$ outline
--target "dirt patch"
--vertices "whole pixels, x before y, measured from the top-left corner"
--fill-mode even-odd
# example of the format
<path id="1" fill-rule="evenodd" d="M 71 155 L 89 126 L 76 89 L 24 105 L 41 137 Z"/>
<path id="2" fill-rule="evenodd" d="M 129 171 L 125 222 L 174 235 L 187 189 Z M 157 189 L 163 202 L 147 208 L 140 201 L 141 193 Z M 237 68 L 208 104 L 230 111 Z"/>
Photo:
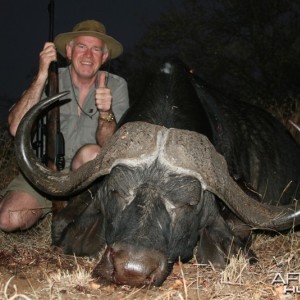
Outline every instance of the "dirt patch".
<path id="1" fill-rule="evenodd" d="M 194 260 L 186 264 L 179 263 L 175 265 L 171 274 L 161 287 L 131 288 L 127 286 L 118 286 L 94 281 L 90 276 L 91 272 L 99 260 L 65 255 L 51 249 L 50 230 L 51 216 L 49 215 L 35 227 L 28 231 L 11 234 L 0 232 L 0 299 L 150 299 L 297 299 L 297 293 L 285 293 L 283 284 L 271 284 L 277 272 L 283 277 L 288 273 L 300 271 L 299 256 L 299 234 L 294 232 L 283 235 L 276 235 L 272 237 L 261 234 L 256 235 L 253 247 L 259 258 L 259 262 L 251 266 L 244 257 L 233 258 L 225 270 L 216 270 L 208 265 L 200 265 Z"/>
<path id="2" fill-rule="evenodd" d="M 15 177 L 18 172 L 18 167 L 16 161 L 14 146 L 14 141 L 12 137 L 9 133 L 7 128 L 5 127 L 1 127 L 0 125 L 0 191 L 5 188 L 10 181 Z"/>

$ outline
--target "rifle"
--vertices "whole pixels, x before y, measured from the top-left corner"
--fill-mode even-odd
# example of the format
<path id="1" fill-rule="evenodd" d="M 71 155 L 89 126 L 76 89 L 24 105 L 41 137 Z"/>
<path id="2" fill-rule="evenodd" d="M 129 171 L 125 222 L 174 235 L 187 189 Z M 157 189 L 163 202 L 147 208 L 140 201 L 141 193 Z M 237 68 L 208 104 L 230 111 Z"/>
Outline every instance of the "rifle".
<path id="1" fill-rule="evenodd" d="M 59 171 L 63 169 L 65 165 L 65 161 L 64 156 L 65 155 L 64 138 L 60 130 L 60 112 L 59 107 L 60 106 L 56 105 L 47 113 L 46 120 L 46 163 L 49 168 L 53 170 Z M 47 91 L 48 97 L 54 96 L 59 93 L 58 86 L 58 66 L 57 61 L 52 61 L 49 67 Z M 49 41 L 53 43 L 54 37 L 54 0 L 50 0 L 48 7 L 49 15 Z M 65 201 L 52 201 L 52 212 L 54 216 L 57 212 L 65 206 Z"/>
<path id="2" fill-rule="evenodd" d="M 44 116 L 38 120 L 35 139 L 32 143 L 33 149 L 35 150 L 37 158 L 51 169 L 60 171 L 60 170 L 64 169 L 65 163 L 65 158 L 64 138 L 60 130 L 60 115 L 59 106 L 55 105 L 48 113 L 46 117 Z M 58 65 L 56 61 L 50 63 L 48 74 L 48 82 L 46 88 L 46 95 L 49 97 L 54 96 L 59 93 L 58 86 Z M 49 41 L 53 42 L 54 36 L 54 0 L 50 0 L 48 7 L 49 15 Z"/>
<path id="3" fill-rule="evenodd" d="M 64 139 L 62 134 L 60 131 L 60 115 L 59 106 L 55 105 L 49 112 L 48 111 L 46 125 L 47 123 L 46 138 L 46 161 L 47 165 L 50 169 L 57 170 L 61 170 L 65 167 L 64 152 Z M 49 67 L 47 91 L 48 97 L 54 96 L 59 93 L 58 86 L 58 66 L 57 61 L 52 61 Z M 50 0 L 48 8 L 49 12 L 49 41 L 53 42 L 54 36 L 54 0 Z"/>

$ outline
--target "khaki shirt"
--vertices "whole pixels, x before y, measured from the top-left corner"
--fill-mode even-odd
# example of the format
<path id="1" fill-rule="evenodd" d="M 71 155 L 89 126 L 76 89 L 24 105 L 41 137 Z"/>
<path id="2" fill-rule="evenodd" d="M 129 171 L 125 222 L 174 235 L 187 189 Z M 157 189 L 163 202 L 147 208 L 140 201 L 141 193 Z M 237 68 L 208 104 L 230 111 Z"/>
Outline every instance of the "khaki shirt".
<path id="1" fill-rule="evenodd" d="M 95 93 L 96 87 L 94 86 L 90 89 L 79 117 L 78 112 L 78 108 L 77 99 L 79 99 L 79 89 L 75 86 L 72 88 L 69 70 L 68 67 L 59 69 L 59 92 L 69 91 L 71 93 L 60 99 L 71 99 L 70 101 L 61 105 L 60 110 L 61 131 L 65 140 L 65 156 L 66 168 L 69 167 L 72 159 L 79 148 L 86 144 L 92 143 L 96 143 L 96 131 L 99 120 L 99 114 L 95 102 Z M 117 122 L 118 122 L 129 106 L 129 101 L 127 85 L 126 81 L 122 78 L 114 74 L 108 73 L 107 87 L 111 89 L 112 97 L 112 110 L 115 116 Z"/>

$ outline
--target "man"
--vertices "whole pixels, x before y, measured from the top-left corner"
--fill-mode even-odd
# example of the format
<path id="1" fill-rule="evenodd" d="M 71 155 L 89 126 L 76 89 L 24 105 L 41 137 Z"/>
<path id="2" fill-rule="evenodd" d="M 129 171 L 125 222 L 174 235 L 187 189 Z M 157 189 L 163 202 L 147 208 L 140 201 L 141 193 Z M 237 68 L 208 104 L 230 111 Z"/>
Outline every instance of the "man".
<path id="1" fill-rule="evenodd" d="M 64 33 L 56 36 L 53 43 L 46 42 L 40 54 L 38 72 L 30 86 L 10 111 L 8 118 L 10 132 L 14 137 L 20 121 L 27 111 L 41 99 L 46 97 L 44 91 L 48 75 L 48 69 L 51 62 L 57 60 L 57 54 L 56 50 L 70 61 L 70 65 L 65 68 L 59 69 L 59 91 L 71 91 L 65 98 L 71 100 L 60 107 L 61 130 L 65 140 L 65 154 L 66 168 L 70 167 L 76 169 L 83 163 L 93 158 L 100 152 L 101 148 L 107 140 L 114 132 L 116 128 L 116 124 L 129 106 L 127 84 L 124 79 L 113 74 L 99 71 L 100 66 L 109 59 L 117 58 L 123 51 L 122 45 L 112 37 L 106 34 L 106 30 L 103 24 L 94 20 L 89 20 L 78 23 L 71 32 Z M 26 229 L 30 227 L 51 210 L 51 202 L 28 182 L 20 173 L 9 185 L 6 190 L 2 192 L 2 200 L 0 200 L 0 229 L 9 232 Z"/>

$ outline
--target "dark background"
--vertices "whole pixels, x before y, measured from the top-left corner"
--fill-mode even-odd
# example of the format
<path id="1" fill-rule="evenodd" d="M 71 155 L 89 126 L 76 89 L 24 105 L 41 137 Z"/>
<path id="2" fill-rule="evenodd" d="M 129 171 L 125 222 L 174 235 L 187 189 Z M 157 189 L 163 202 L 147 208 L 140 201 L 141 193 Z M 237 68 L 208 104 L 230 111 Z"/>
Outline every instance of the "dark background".
<path id="1" fill-rule="evenodd" d="M 97 0 L 55 0 L 55 19 L 54 34 L 71 31 L 75 24 L 86 19 L 97 19 L 103 22 L 107 28 L 107 32 L 122 43 L 125 49 L 124 54 L 109 64 L 110 71 L 124 77 L 128 83 L 130 100 L 140 99 L 145 86 L 149 81 L 154 68 L 165 55 L 175 54 L 181 58 L 195 74 L 199 76 L 215 90 L 219 90 L 221 95 L 257 105 L 285 119 L 295 112 L 300 112 L 300 6 L 299 0 L 188 0 L 154 0 L 150 1 L 130 0 L 110 0 L 105 2 Z M 38 56 L 44 44 L 48 40 L 49 28 L 48 0 L 34 0 L 20 1 L 2 0 L 0 14 L 1 59 L 0 96 L 0 124 L 6 119 L 8 108 L 15 102 L 30 83 L 38 65 Z"/>
<path id="2" fill-rule="evenodd" d="M 1 0 L 0 19 L 0 29 L 1 48 L 0 63 L 1 67 L 0 78 L 0 120 L 6 116 L 6 111 L 15 100 L 19 98 L 24 89 L 29 85 L 38 65 L 38 56 L 44 44 L 48 40 L 49 32 L 49 19 L 48 8 L 49 0 L 29 0 L 21 1 Z M 131 49 L 144 33 L 148 23 L 157 20 L 160 13 L 167 10 L 174 5 L 174 1 L 166 0 L 153 0 L 149 1 L 131 0 L 109 0 L 105 1 L 97 0 L 55 0 L 55 16 L 54 35 L 64 32 L 71 31 L 74 25 L 82 20 L 91 19 L 96 19 L 104 23 L 108 34 L 120 41 L 127 50 Z"/>

